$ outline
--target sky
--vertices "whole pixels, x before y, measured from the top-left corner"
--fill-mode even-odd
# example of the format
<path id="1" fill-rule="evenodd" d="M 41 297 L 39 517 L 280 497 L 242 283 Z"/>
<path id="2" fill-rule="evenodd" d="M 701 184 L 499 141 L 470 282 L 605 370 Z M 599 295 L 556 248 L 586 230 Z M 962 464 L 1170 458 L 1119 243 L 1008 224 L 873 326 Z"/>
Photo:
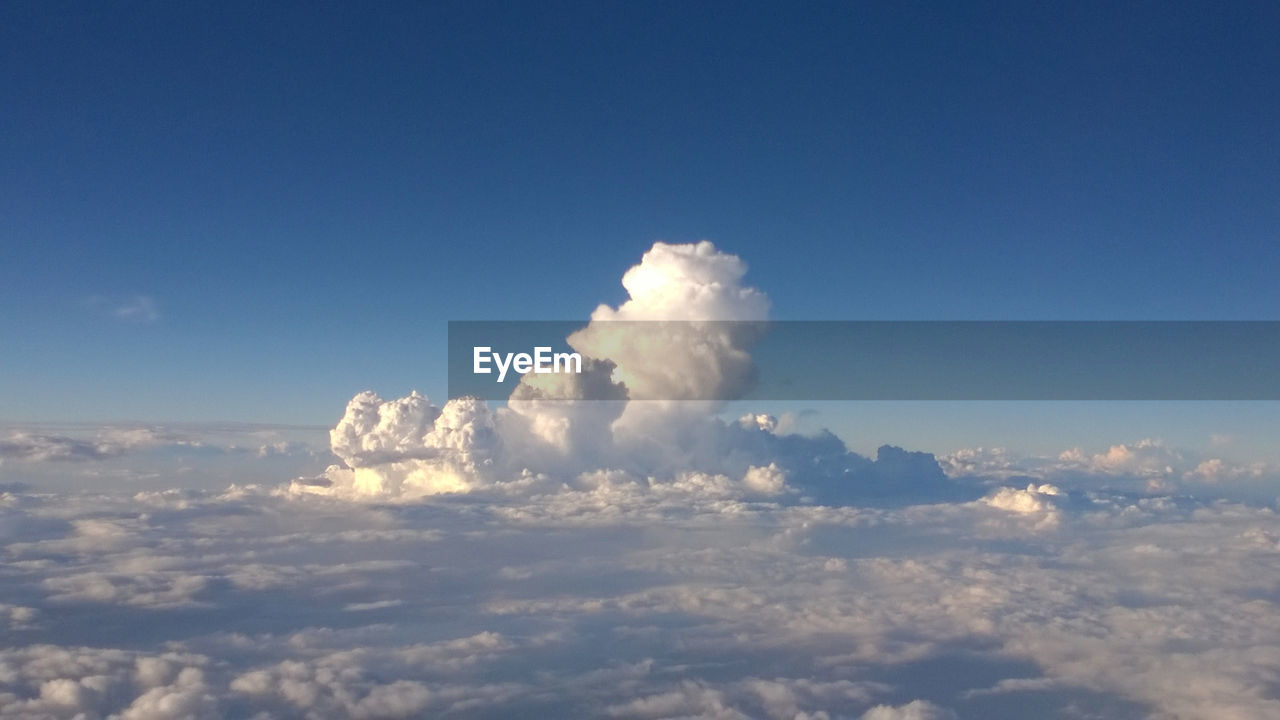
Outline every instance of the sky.
<path id="1" fill-rule="evenodd" d="M 1280 6 L 1272 4 L 785 3 L 162 3 L 0 2 L 0 720 L 277 720 L 540 717 L 711 720 L 1280 720 L 1280 401 L 846 401 L 751 397 L 755 372 L 788 353 L 717 321 L 812 320 L 1276 320 L 1280 158 Z M 446 393 L 446 325 L 452 320 L 571 320 L 561 343 L 583 356 L 579 374 L 525 374 L 492 401 Z M 963 380 L 973 358 L 925 344 L 890 369 L 940 368 Z M 1044 361 L 1052 380 L 1090 367 L 1087 342 Z M 1271 357 L 1225 346 L 1264 377 Z M 1151 367 L 1185 367 L 1192 352 Z"/>
<path id="2" fill-rule="evenodd" d="M 1280 13 L 1271 3 L 969 4 L 557 3 L 300 4 L 122 2 L 6 4 L 0 11 L 0 153 L 0 304 L 0 420 L 245 421 L 329 426 L 356 391 L 444 393 L 443 337 L 449 319 L 574 319 L 625 296 L 616 278 L 654 242 L 712 241 L 745 259 L 781 319 L 1275 319 L 1278 220 L 1280 52 L 1273 41 Z"/>

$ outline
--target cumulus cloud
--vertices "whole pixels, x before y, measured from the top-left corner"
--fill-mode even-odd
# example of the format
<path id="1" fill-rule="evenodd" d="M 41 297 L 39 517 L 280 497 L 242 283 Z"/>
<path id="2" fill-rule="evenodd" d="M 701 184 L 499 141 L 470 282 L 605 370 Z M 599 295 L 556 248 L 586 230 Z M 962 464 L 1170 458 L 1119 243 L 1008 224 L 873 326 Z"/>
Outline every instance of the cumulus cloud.
<path id="1" fill-rule="evenodd" d="M 1061 453 L 1058 458 L 1063 467 L 1085 470 L 1089 472 L 1117 475 L 1130 475 L 1149 478 L 1163 477 L 1172 474 L 1174 465 L 1184 462 L 1182 455 L 1175 450 L 1167 447 L 1159 440 L 1147 438 L 1132 445 L 1120 444 L 1111 446 L 1106 452 L 1089 455 L 1079 448 L 1072 448 Z"/>
<path id="2" fill-rule="evenodd" d="M 1280 717 L 1280 616 L 1275 606 L 1280 565 L 1280 519 L 1274 503 L 1225 499 L 1219 491 L 1269 472 L 1144 441 L 1031 459 L 1006 450 L 971 450 L 942 458 L 889 445 L 864 458 L 831 433 L 794 434 L 783 420 L 756 411 L 728 421 L 698 393 L 708 387 L 731 393 L 749 386 L 751 336 L 728 333 L 711 321 L 765 319 L 769 299 L 745 282 L 746 264 L 711 245 L 657 244 L 623 277 L 627 301 L 597 309 L 570 342 L 588 354 L 583 377 L 522 381 L 504 408 L 466 397 L 436 405 L 418 393 L 388 400 L 368 391 L 354 396 L 328 437 L 336 463 L 319 475 L 284 485 L 48 492 L 17 484 L 0 487 L 0 632 L 0 717 L 63 718 L 540 716 L 921 720 L 967 717 L 1168 717 L 1214 719 Z M 14 434 L 0 450 L 27 461 L 122 456 L 127 449 L 174 442 L 153 431 L 110 435 Z M 239 428 L 240 457 L 261 463 L 301 449 L 279 433 Z M 692 321 L 645 346 L 609 337 L 619 321 Z M 686 400 L 637 400 L 643 390 Z M 1190 485 L 1207 489 L 1201 497 L 1172 492 Z"/>
<path id="3" fill-rule="evenodd" d="M 416 717 L 429 710 L 461 709 L 467 706 L 457 688 L 444 688 L 418 680 L 402 679 L 379 681 L 376 677 L 406 673 L 451 675 L 506 651 L 511 646 L 501 635 L 487 632 L 473 636 L 435 644 L 422 644 L 375 651 L 362 649 L 320 653 L 305 661 L 291 660 L 241 674 L 230 680 L 229 689 L 258 703 L 280 707 L 310 717 L 392 718 Z M 496 685 L 479 692 L 491 692 L 497 688 L 499 698 L 506 693 Z"/>
<path id="4" fill-rule="evenodd" d="M 1019 455 L 1003 448 L 980 448 L 963 449 L 939 458 L 940 465 L 951 478 L 976 477 L 1005 480 L 1023 479 L 1097 489 L 1112 489 L 1163 494 L 1174 492 L 1199 493 L 1233 493 L 1238 496 L 1275 497 L 1275 492 L 1267 487 L 1267 481 L 1280 477 L 1280 472 L 1264 463 L 1238 463 L 1222 457 L 1207 457 L 1197 452 L 1168 446 L 1159 439 L 1146 438 L 1132 443 L 1116 443 L 1097 453 L 1078 447 L 1067 448 L 1053 457 Z M 1211 443 L 1215 450 L 1221 443 Z"/>
<path id="5" fill-rule="evenodd" d="M 930 702 L 921 700 L 916 700 L 907 704 L 896 707 L 885 705 L 879 705 L 869 710 L 862 715 L 862 720 L 955 720 L 956 714 L 952 711 L 937 706 Z"/>
<path id="6" fill-rule="evenodd" d="M 1060 515 L 1057 502 L 1064 494 L 1058 487 L 1048 484 L 1028 484 L 1025 489 L 1003 487 L 981 501 L 994 508 L 1012 513 L 1036 518 L 1040 527 L 1049 527 L 1057 525 Z"/>
<path id="7" fill-rule="evenodd" d="M 39 614 L 37 610 L 30 607 L 11 605 L 0 603 L 0 617 L 9 630 L 27 629 L 33 627 Z"/>
<path id="8" fill-rule="evenodd" d="M 160 720 L 164 718 L 217 719 L 216 700 L 206 682 L 203 667 L 208 659 L 201 656 L 181 653 L 150 654 L 125 650 L 38 644 L 0 652 L 0 716 L 18 718 L 86 718 L 111 716 L 131 720 Z"/>
<path id="9" fill-rule="evenodd" d="M 1261 479 L 1268 473 L 1269 469 L 1265 463 L 1252 463 L 1241 465 L 1229 462 L 1220 458 L 1210 458 L 1199 463 L 1194 468 L 1183 473 L 1182 480 L 1192 483 L 1206 483 L 1213 484 L 1230 482 L 1242 480 L 1254 480 Z"/>
<path id="10" fill-rule="evenodd" d="M 685 245 L 655 244 L 621 279 L 629 297 L 616 308 L 602 304 L 567 342 L 585 357 L 583 375 L 525 375 L 504 408 L 493 409 L 475 398 L 458 398 L 436 407 L 419 393 L 388 401 L 371 392 L 358 393 L 331 434 L 332 452 L 343 462 L 328 469 L 323 478 L 294 482 L 293 492 L 384 500 L 409 500 L 445 494 L 470 493 L 521 495 L 559 491 L 614 495 L 617 501 L 680 492 L 712 498 L 845 501 L 853 497 L 956 497 L 968 493 L 946 479 L 931 455 L 885 446 L 873 460 L 851 453 L 835 435 L 802 436 L 784 433 L 784 424 L 763 413 L 727 423 L 717 415 L 723 404 L 705 398 L 730 397 L 749 388 L 755 370 L 749 353 L 759 327 L 749 323 L 768 318 L 769 300 L 764 293 L 745 283 L 746 263 L 706 242 Z"/>
<path id="11" fill-rule="evenodd" d="M 586 356 L 612 363 L 614 378 L 626 386 L 631 400 L 728 398 L 746 389 L 754 372 L 749 350 L 757 328 L 746 321 L 766 321 L 770 304 L 763 292 L 742 283 L 748 267 L 739 257 L 719 251 L 708 241 L 689 245 L 656 244 L 621 279 L 629 297 L 617 308 L 601 305 L 592 314 L 590 324 L 568 337 L 569 345 Z"/>
<path id="12" fill-rule="evenodd" d="M 501 442 L 495 430 L 493 415 L 484 402 L 474 398 L 456 398 L 441 408 L 431 405 L 425 397 L 415 392 L 404 398 L 385 402 L 373 392 L 363 392 L 351 400 L 343 417 L 331 433 L 332 451 L 344 461 L 345 467 L 332 466 L 326 473 L 329 485 L 298 485 L 302 488 L 325 492 L 334 487 L 370 497 L 418 497 L 443 493 L 466 492 L 489 481 L 487 470 Z"/>
<path id="13" fill-rule="evenodd" d="M 694 473 L 651 481 L 612 472 L 598 472 L 570 488 L 522 495 L 439 495 L 426 504 L 362 503 L 264 488 L 124 494 L 13 494 L 0 523 L 41 529 L 19 538 L 0 536 L 7 561 L 0 610 L 11 648 L 0 653 L 0 716 L 201 716 L 401 717 L 427 714 L 658 717 L 1006 717 L 1019 707 L 1049 716 L 1070 712 L 1105 717 L 1257 718 L 1280 713 L 1272 685 L 1280 628 L 1270 595 L 1280 564 L 1280 517 L 1273 508 L 1036 486 L 989 492 L 985 500 L 882 507 L 779 503 L 746 486 L 748 477 Z M 1036 525 L 1049 513 L 1058 518 L 1051 533 Z"/>

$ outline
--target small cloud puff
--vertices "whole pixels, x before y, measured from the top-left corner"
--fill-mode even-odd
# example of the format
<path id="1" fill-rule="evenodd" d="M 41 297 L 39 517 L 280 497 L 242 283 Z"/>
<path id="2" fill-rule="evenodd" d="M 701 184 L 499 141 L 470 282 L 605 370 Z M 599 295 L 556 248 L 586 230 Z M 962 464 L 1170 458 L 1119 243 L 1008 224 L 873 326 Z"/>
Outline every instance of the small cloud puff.
<path id="1" fill-rule="evenodd" d="M 898 706 L 880 705 L 870 709 L 861 716 L 861 720 L 955 720 L 958 716 L 952 711 L 923 700 L 915 700 L 904 705 Z"/>
<path id="2" fill-rule="evenodd" d="M 981 502 L 994 508 L 1036 520 L 1036 529 L 1045 529 L 1055 527 L 1060 522 L 1061 514 L 1058 504 L 1065 494 L 1057 487 L 1049 484 L 1029 484 L 1025 489 L 1006 487 L 1001 488 L 992 495 L 983 498 Z"/>
<path id="3" fill-rule="evenodd" d="M 999 489 L 995 494 L 982 500 L 988 504 L 996 508 L 1022 514 L 1031 514 L 1049 512 L 1056 508 L 1048 498 L 1063 495 L 1062 491 L 1055 486 L 1048 484 L 1039 485 L 1029 484 L 1025 490 L 1007 487 Z"/>

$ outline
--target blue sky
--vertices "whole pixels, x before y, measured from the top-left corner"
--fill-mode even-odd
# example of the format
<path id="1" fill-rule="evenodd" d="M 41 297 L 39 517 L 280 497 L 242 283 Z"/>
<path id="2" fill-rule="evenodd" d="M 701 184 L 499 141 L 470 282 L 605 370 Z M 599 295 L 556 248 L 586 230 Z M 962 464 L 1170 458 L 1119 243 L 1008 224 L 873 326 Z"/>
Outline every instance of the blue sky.
<path id="1" fill-rule="evenodd" d="M 1279 218 L 1280 10 L 1268 3 L 1079 3 L 1051 8 L 1008 5 L 643 3 L 378 5 L 137 2 L 7 4 L 0 11 L 0 320 L 0 418 L 7 420 L 236 420 L 328 424 L 355 390 L 444 392 L 444 323 L 467 318 L 575 318 L 624 296 L 617 279 L 653 241 L 711 240 L 751 264 L 748 281 L 770 294 L 777 317 L 793 319 L 1274 319 Z M 159 316 L 115 316 L 147 297 Z"/>
<path id="2" fill-rule="evenodd" d="M 763 318 L 786 320 L 1277 320 L 1280 295 L 1280 3 L 890 2 L 327 2 L 9 0 L 0 4 L 0 661 L 0 718 L 550 717 L 985 720 L 1032 717 L 1280 718 L 1280 402 L 630 402 L 749 389 L 753 335 L 696 324 L 615 344 L 616 319 Z M 530 375 L 504 405 L 445 396 L 449 320 L 583 320 L 572 346 L 593 361 L 580 377 Z M 894 342 L 898 367 L 965 369 L 955 348 Z M 1076 341 L 1047 360 L 1067 382 L 1102 357 Z M 558 402 L 585 387 L 617 397 L 626 383 L 628 402 Z M 1262 343 L 1232 355 L 1274 361 Z"/>

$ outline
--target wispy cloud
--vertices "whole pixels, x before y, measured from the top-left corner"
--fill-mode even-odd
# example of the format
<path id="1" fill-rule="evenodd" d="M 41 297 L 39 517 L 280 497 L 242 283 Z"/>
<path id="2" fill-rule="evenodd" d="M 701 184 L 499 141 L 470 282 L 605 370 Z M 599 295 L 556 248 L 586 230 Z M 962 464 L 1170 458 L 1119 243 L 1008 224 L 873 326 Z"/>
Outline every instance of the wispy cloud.
<path id="1" fill-rule="evenodd" d="M 0 423 L 0 461 L 9 460 L 37 463 L 56 461 L 101 461 L 144 451 L 179 448 L 198 450 L 201 457 L 232 456 L 261 459 L 274 458 L 307 459 L 329 454 L 315 449 L 310 442 L 298 438 L 299 434 L 313 435 L 315 428 L 235 423 L 183 423 L 175 425 L 141 425 L 130 423 Z"/>
<path id="2" fill-rule="evenodd" d="M 125 322 L 146 323 L 152 323 L 157 321 L 162 317 L 157 304 L 153 297 L 146 295 L 138 294 L 130 296 L 110 297 L 97 295 L 89 297 L 87 303 L 90 308 L 109 316 Z"/>
<path id="3" fill-rule="evenodd" d="M 48 434 L 28 432 L 13 432 L 6 438 L 0 438 L 0 459 L 7 458 L 40 462 L 51 461 L 83 461 L 108 459 L 121 456 L 131 451 L 150 448 L 162 444 L 190 444 L 189 440 L 177 435 L 145 427 L 127 428 L 108 427 L 101 430 L 92 438 L 81 438 L 58 434 Z"/>

